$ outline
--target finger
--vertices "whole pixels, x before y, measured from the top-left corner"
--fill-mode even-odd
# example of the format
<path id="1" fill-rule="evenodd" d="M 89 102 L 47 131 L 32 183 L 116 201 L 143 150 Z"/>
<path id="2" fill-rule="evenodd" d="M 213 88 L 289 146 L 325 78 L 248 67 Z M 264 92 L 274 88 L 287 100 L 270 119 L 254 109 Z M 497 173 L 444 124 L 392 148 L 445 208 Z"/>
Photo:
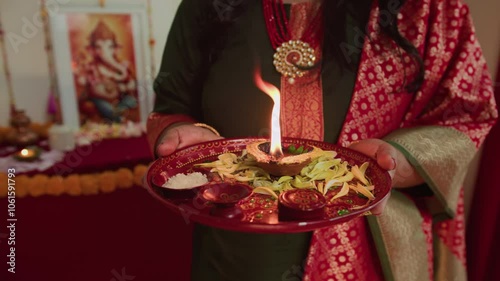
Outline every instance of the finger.
<path id="1" fill-rule="evenodd" d="M 196 131 L 191 131 L 190 133 L 186 134 L 185 132 L 179 133 L 178 142 L 176 149 L 182 149 L 187 147 L 193 145 L 203 142 L 215 140 L 219 139 L 221 138 L 215 135 L 210 131 L 206 130 L 207 129 L 196 128 Z"/>
<path id="2" fill-rule="evenodd" d="M 376 154 L 376 160 L 380 167 L 387 170 L 392 171 L 396 169 L 396 165 L 397 153 L 396 149 L 389 144 L 388 143 L 384 143 L 379 146 L 377 151 Z"/>
<path id="3" fill-rule="evenodd" d="M 374 159 L 375 161 L 376 157 L 376 154 L 378 145 L 379 144 L 375 145 L 369 141 L 371 140 L 364 140 L 366 141 L 354 143 L 348 146 L 349 148 L 362 153 Z"/>
<path id="4" fill-rule="evenodd" d="M 180 141 L 178 130 L 174 129 L 170 130 L 172 131 L 167 132 L 163 139 L 161 141 L 157 148 L 157 152 L 158 156 L 163 157 L 167 156 L 171 154 L 175 151 L 176 151 L 179 145 Z"/>

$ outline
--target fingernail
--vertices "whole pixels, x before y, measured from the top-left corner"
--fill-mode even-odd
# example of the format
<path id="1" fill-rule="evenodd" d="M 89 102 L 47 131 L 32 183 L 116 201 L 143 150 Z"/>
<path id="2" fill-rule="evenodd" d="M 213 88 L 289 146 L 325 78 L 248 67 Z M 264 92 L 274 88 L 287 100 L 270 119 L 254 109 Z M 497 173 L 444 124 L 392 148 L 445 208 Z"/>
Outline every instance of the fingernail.
<path id="1" fill-rule="evenodd" d="M 396 160 L 393 158 L 391 158 L 393 163 L 393 169 L 396 169 Z"/>

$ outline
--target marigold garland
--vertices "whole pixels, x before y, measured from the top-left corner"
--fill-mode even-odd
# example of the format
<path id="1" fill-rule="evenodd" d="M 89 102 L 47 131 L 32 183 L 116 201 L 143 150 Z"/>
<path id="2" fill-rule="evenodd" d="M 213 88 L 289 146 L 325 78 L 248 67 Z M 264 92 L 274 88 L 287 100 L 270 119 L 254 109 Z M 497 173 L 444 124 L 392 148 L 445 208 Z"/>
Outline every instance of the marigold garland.
<path id="1" fill-rule="evenodd" d="M 4 184 L 8 182 L 8 177 L 6 173 L 0 173 L 0 182 L 3 184 L 0 187 L 0 198 L 5 197 L 7 196 L 8 192 L 8 187 L 6 184 L 4 188 Z"/>
<path id="2" fill-rule="evenodd" d="M 81 187 L 83 196 L 84 195 L 95 195 L 99 193 L 99 184 L 98 179 L 95 174 L 85 174 L 80 177 L 80 179 Z"/>
<path id="3" fill-rule="evenodd" d="M 37 197 L 45 195 L 58 196 L 67 194 L 71 196 L 90 195 L 96 195 L 102 193 L 110 193 L 118 189 L 125 189 L 130 188 L 135 185 L 142 186 L 144 176 L 147 170 L 147 165 L 140 164 L 135 166 L 132 170 L 125 168 L 121 168 L 115 171 L 105 171 L 100 173 L 90 174 L 81 174 L 83 175 L 74 174 L 64 177 L 58 175 L 50 176 L 42 174 L 38 174 L 32 177 L 21 175 L 15 177 L 15 189 L 16 197 L 21 198 L 28 196 Z M 8 196 L 8 184 L 2 184 L 0 187 L 0 199 Z M 0 181 L 3 183 L 8 183 L 8 177 L 6 173 L 0 172 Z"/>
<path id="4" fill-rule="evenodd" d="M 78 196 L 82 194 L 82 191 L 80 183 L 80 179 L 79 175 L 75 174 L 67 177 L 63 179 L 63 185 L 65 188 L 66 193 L 71 196 Z"/>
<path id="5" fill-rule="evenodd" d="M 33 197 L 38 197 L 43 195 L 47 193 L 47 189 L 49 180 L 49 176 L 42 174 L 38 174 L 33 177 L 33 178 L 31 182 L 29 183 L 28 188 L 28 194 L 32 196 Z"/>
<path id="6" fill-rule="evenodd" d="M 59 195 L 63 194 L 65 190 L 64 188 L 63 181 L 63 177 L 61 176 L 52 176 L 54 177 L 50 177 L 47 184 L 47 190 L 46 188 L 47 195 L 59 196 Z"/>
<path id="7" fill-rule="evenodd" d="M 116 182 L 115 177 L 113 172 L 106 171 L 98 175 L 99 187 L 101 192 L 105 193 L 109 193 L 113 192 L 116 188 Z"/>

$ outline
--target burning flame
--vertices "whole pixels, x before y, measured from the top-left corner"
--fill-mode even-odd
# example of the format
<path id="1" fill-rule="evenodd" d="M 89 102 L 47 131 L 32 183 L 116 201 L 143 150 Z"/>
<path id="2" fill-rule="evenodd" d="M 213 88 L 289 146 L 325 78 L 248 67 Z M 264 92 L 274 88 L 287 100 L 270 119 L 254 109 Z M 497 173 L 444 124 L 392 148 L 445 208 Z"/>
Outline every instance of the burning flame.
<path id="1" fill-rule="evenodd" d="M 267 82 L 263 81 L 260 73 L 260 69 L 257 68 L 254 75 L 254 79 L 257 87 L 273 99 L 274 105 L 272 110 L 271 125 L 271 135 L 270 154 L 277 160 L 283 157 L 283 154 L 281 146 L 281 139 L 280 116 L 280 92 L 278 88 L 271 84 Z"/>
<path id="2" fill-rule="evenodd" d="M 29 154 L 27 149 L 22 149 L 21 152 L 22 157 L 23 156 L 27 156 Z"/>

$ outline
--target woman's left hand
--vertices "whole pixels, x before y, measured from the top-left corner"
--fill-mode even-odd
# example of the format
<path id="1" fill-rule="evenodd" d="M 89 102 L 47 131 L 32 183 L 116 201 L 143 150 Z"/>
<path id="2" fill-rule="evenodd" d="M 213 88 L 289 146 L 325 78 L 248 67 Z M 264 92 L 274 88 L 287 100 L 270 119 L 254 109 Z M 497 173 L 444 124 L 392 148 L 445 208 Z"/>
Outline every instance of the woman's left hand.
<path id="1" fill-rule="evenodd" d="M 392 186 L 396 188 L 403 188 L 416 186 L 424 182 L 415 169 L 401 152 L 388 143 L 380 139 L 367 139 L 352 144 L 348 147 L 370 157 L 376 161 L 380 167 L 388 171 L 392 179 Z"/>
<path id="2" fill-rule="evenodd" d="M 370 157 L 376 161 L 380 167 L 388 171 L 392 179 L 392 187 L 399 188 L 413 187 L 423 183 L 423 180 L 415 169 L 401 152 L 388 143 L 380 139 L 367 139 L 352 144 L 348 147 Z M 381 207 L 371 211 L 375 214 L 381 213 L 386 202 L 379 205 Z"/>

